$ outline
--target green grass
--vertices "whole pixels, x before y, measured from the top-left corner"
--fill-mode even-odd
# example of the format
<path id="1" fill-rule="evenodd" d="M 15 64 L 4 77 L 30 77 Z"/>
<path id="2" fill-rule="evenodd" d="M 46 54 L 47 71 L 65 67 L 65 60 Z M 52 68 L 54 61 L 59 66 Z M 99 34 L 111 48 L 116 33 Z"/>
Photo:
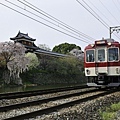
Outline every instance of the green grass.
<path id="1" fill-rule="evenodd" d="M 103 120 L 111 120 L 115 119 L 116 115 L 116 113 L 119 109 L 120 111 L 120 102 L 116 104 L 112 104 L 110 107 L 106 107 L 105 111 L 100 110 L 100 114 Z"/>
<path id="2" fill-rule="evenodd" d="M 106 112 L 108 111 L 102 113 L 102 119 L 105 120 L 113 120 L 115 118 L 116 114 L 115 112 Z"/>
<path id="3" fill-rule="evenodd" d="M 120 102 L 117 104 L 112 104 L 111 106 L 111 110 L 115 112 L 119 110 L 120 110 Z"/>

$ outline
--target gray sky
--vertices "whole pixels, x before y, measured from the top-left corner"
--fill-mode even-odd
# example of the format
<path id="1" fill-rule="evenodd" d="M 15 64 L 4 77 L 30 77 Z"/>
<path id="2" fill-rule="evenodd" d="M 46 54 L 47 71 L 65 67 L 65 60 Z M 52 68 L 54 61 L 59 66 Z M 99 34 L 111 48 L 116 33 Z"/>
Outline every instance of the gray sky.
<path id="1" fill-rule="evenodd" d="M 89 38 L 89 43 L 93 43 L 96 39 L 97 40 L 104 38 L 109 38 L 109 28 L 107 28 L 100 22 L 102 17 L 102 19 L 109 27 L 118 26 L 120 25 L 120 0 L 79 0 L 82 4 L 81 6 L 76 0 L 29 0 L 30 3 L 35 6 L 47 13 L 58 19 L 66 24 L 79 31 L 95 39 L 94 40 L 90 39 Z M 16 0 L 7 0 L 25 9 L 23 10 L 19 8 L 12 5 L 4 0 L 0 0 L 0 3 L 1 3 L 10 7 L 35 19 L 35 20 L 30 19 L 8 8 L 7 8 L 0 4 L 0 38 L 0 42 L 7 41 L 9 41 L 11 37 L 15 37 L 17 34 L 19 30 L 23 33 L 28 33 L 30 37 L 37 39 L 35 43 L 36 45 L 40 44 L 44 44 L 48 45 L 51 49 L 56 45 L 58 45 L 65 42 L 75 44 L 79 46 L 83 49 L 87 44 L 88 38 L 81 38 L 77 33 L 71 34 L 74 32 L 70 33 L 60 28 L 62 27 L 68 30 L 66 27 L 64 27 L 57 22 L 57 23 L 47 18 L 41 14 L 31 9 L 27 6 L 22 4 Z M 52 29 L 40 23 L 41 22 L 50 26 L 60 31 L 61 31 L 78 38 L 78 39 L 68 36 L 62 33 Z M 86 6 L 87 7 L 84 2 L 85 1 L 97 14 L 97 16 L 89 9 L 91 8 L 87 8 L 93 15 L 90 14 L 82 5 Z M 119 32 L 118 35 L 115 31 L 113 35 L 112 33 L 112 38 L 113 38 L 119 42 L 120 34 Z M 25 11 L 28 10 L 39 16 L 40 17 L 37 17 Z M 40 18 L 41 17 L 50 21 L 50 22 L 48 22 Z M 55 24 L 57 25 L 54 25 L 50 23 L 51 22 Z M 24 3 L 24 0 L 20 0 L 18 1 L 23 1 Z M 38 22 L 34 21 L 36 20 L 40 22 Z M 93 16 L 94 14 L 96 18 Z M 87 42 L 82 42 L 85 41 Z"/>

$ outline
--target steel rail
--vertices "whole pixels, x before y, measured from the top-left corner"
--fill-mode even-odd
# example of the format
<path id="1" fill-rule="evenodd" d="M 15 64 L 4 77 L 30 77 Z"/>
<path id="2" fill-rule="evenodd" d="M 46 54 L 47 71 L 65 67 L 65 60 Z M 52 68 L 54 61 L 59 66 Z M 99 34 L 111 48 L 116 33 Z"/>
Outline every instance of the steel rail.
<path id="1" fill-rule="evenodd" d="M 10 93 L 0 94 L 0 100 L 5 99 L 13 99 L 25 97 L 35 96 L 40 95 L 54 93 L 59 92 L 72 90 L 81 89 L 88 88 L 88 86 L 84 85 L 83 86 L 79 86 L 69 87 L 59 88 L 53 89 L 39 90 L 32 91 L 20 92 L 16 92 Z"/>
<path id="2" fill-rule="evenodd" d="M 21 115 L 10 118 L 4 119 L 7 120 L 22 120 L 36 117 L 37 116 L 43 115 L 44 114 L 48 114 L 56 111 L 60 109 L 65 108 L 72 106 L 76 104 L 79 104 L 83 102 L 87 102 L 87 101 L 95 99 L 100 97 L 103 96 L 113 93 L 119 91 L 117 90 L 108 90 L 110 91 L 106 91 L 102 93 L 99 93 L 99 94 L 84 98 L 69 102 L 58 105 L 51 107 L 40 110 L 33 112 Z"/>
<path id="3" fill-rule="evenodd" d="M 64 99 L 76 96 L 83 95 L 89 93 L 91 93 L 99 91 L 98 89 L 92 89 L 94 90 L 90 90 L 79 92 L 69 94 L 56 96 L 54 97 L 47 98 L 39 100 L 27 102 L 23 103 L 10 105 L 6 106 L 0 107 L 0 112 L 6 112 L 6 111 L 15 109 L 20 108 L 31 106 L 36 105 L 40 104 L 38 105 L 52 101 L 63 99 Z"/>

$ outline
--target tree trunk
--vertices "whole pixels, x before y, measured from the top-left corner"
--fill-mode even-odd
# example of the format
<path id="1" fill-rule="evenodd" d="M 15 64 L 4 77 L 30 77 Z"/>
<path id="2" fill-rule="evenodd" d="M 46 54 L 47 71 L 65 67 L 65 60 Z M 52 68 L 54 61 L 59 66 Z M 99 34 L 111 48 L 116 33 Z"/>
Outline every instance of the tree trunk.
<path id="1" fill-rule="evenodd" d="M 22 80 L 20 77 L 19 78 L 17 74 L 14 75 L 11 75 L 10 80 L 11 78 L 11 83 L 14 84 L 19 85 L 23 85 Z"/>
<path id="2" fill-rule="evenodd" d="M 13 73 L 10 77 L 10 71 L 7 69 L 5 69 L 3 73 L 3 76 L 4 84 L 9 85 L 10 84 L 19 85 L 23 85 L 22 80 L 20 77 L 17 76 L 19 75 L 15 74 L 13 76 Z"/>
<path id="3" fill-rule="evenodd" d="M 10 84 L 10 74 L 9 70 L 5 68 L 3 74 L 3 75 L 4 84 L 8 84 L 6 85 Z"/>

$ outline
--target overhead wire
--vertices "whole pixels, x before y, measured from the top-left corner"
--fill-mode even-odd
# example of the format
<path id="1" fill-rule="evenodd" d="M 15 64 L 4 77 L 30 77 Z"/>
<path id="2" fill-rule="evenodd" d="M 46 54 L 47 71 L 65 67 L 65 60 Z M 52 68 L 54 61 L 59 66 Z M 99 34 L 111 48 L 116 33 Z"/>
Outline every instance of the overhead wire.
<path id="1" fill-rule="evenodd" d="M 18 1 L 27 6 L 30 7 L 31 9 L 32 9 L 36 8 L 37 10 L 42 11 L 40 13 L 45 16 L 56 22 L 58 22 L 58 24 L 62 25 L 67 28 L 75 32 L 79 32 L 80 35 L 80 31 L 77 30 L 68 25 L 54 17 L 47 13 L 42 10 L 29 2 L 26 0 L 22 0 L 27 3 L 27 4 L 24 3 L 19 0 Z M 92 15 L 98 20 L 108 29 L 110 29 L 109 25 L 93 10 L 84 0 L 82 0 L 92 12 L 91 11 L 91 15 L 93 11 L 94 14 Z M 113 24 L 103 13 L 102 14 L 107 20 Z M 120 38 L 119 36 L 114 33 L 113 34 L 118 38 Z M 85 36 L 84 37 L 89 37 L 89 38 L 91 37 L 87 36 L 84 34 Z M 33 7 L 35 8 L 32 8 L 31 7 L 31 5 Z M 97 9 L 99 12 L 101 11 Z M 30 5 L 27 5 L 28 3 Z M 94 15 L 95 13 L 96 17 Z M 92 39 L 96 40 L 93 38 L 92 38 Z M 82 34 L 83 36 L 83 33 Z"/>
<path id="2" fill-rule="evenodd" d="M 109 26 L 97 13 L 83 0 L 82 0 L 88 7 L 100 20 L 105 24 L 107 25 L 105 26 Z"/>
<path id="3" fill-rule="evenodd" d="M 116 11 L 117 9 L 119 13 L 120 11 L 120 9 L 117 5 L 114 0 L 112 0 L 113 3 L 116 8 Z M 118 34 L 118 31 L 117 32 Z"/>
<path id="4" fill-rule="evenodd" d="M 110 27 L 108 25 L 101 20 L 99 20 L 101 19 L 96 16 L 86 7 L 78 0 L 75 0 L 83 7 L 95 18 L 101 23 L 108 29 Z"/>
<path id="5" fill-rule="evenodd" d="M 107 21 L 108 20 L 112 25 L 115 24 L 111 21 L 109 21 L 111 20 L 107 18 L 96 6 L 89 0 L 88 0 L 94 7 L 96 9 L 104 16 L 104 19 L 105 17 Z M 118 38 L 120 38 L 120 37 L 117 33 L 117 36 L 114 32 L 113 34 Z M 114 2 L 114 0 L 112 1 Z M 116 3 L 114 3 L 114 4 L 115 4 Z"/>
<path id="6" fill-rule="evenodd" d="M 119 12 L 120 12 L 120 10 L 118 6 L 116 4 L 114 0 L 112 0 L 113 2 L 113 3 Z"/>
<path id="7" fill-rule="evenodd" d="M 103 15 L 106 19 L 107 20 L 111 23 L 114 24 L 111 20 L 110 22 L 110 19 L 109 19 L 103 14 L 104 13 L 100 11 L 90 0 L 88 0 L 93 7 L 98 11 L 99 11 L 99 13 Z"/>
<path id="8" fill-rule="evenodd" d="M 109 10 L 103 3 L 101 0 L 98 1 L 101 3 L 101 4 L 107 11 L 114 19 L 114 21 L 115 19 L 117 23 L 118 22 L 120 25 L 120 21 L 119 23 L 118 18 L 117 20 L 116 18 Z M 117 35 L 114 33 L 113 33 L 116 37 L 120 39 L 120 37 L 117 33 Z"/>
<path id="9" fill-rule="evenodd" d="M 91 40 L 96 40 L 93 38 L 79 31 L 74 28 L 68 25 L 60 20 L 58 19 L 53 16 L 45 12 L 45 11 L 42 10 L 31 3 L 25 0 L 23 0 L 24 2 L 21 1 L 20 0 L 16 0 L 25 5 L 28 7 L 36 11 L 37 12 L 50 19 L 53 20 L 54 22 L 57 22 L 58 24 L 64 26 L 65 28 L 70 29 L 72 31 L 86 38 L 91 39 Z M 26 2 L 25 4 L 24 2 Z M 27 4 L 26 4 L 27 3 Z"/>
<path id="10" fill-rule="evenodd" d="M 110 29 L 109 25 L 84 0 L 82 0 L 88 6 L 88 8 L 87 7 L 85 7 L 85 5 L 84 5 L 79 0 L 76 0 L 81 6 L 84 7 L 91 15 L 94 16 L 99 22 L 102 23 L 107 29 Z M 118 38 L 120 39 L 120 37 L 114 33 L 113 34 Z M 93 12 L 89 11 L 92 10 Z M 90 8 L 88 9 L 88 8 Z M 91 9 L 89 10 L 89 9 Z M 95 15 L 95 14 L 97 14 Z M 98 15 L 96 16 L 96 15 Z"/>
<path id="11" fill-rule="evenodd" d="M 103 3 L 101 0 L 99 0 L 102 5 L 108 12 L 115 20 L 119 23 L 119 22 L 116 18 L 109 10 Z"/>
<path id="12" fill-rule="evenodd" d="M 90 43 L 86 41 L 78 38 L 69 34 L 55 28 L 40 21 L 32 17 L 21 12 L 9 6 L 2 3 L 0 3 L 1 5 L 14 11 L 26 17 L 39 23 L 52 29 L 64 34 L 68 36 L 76 39 L 86 43 Z"/>
<path id="13" fill-rule="evenodd" d="M 79 35 L 72 32 L 54 23 L 36 14 L 30 11 L 19 6 L 14 3 L 7 0 L 4 0 L 7 2 L 21 9 L 26 11 L 31 14 L 36 16 L 52 24 L 53 25 L 57 26 L 58 27 L 74 35 L 81 38 L 82 39 L 86 39 L 84 38 L 81 36 L 79 36 Z M 89 41 L 88 39 L 87 41 Z"/>

